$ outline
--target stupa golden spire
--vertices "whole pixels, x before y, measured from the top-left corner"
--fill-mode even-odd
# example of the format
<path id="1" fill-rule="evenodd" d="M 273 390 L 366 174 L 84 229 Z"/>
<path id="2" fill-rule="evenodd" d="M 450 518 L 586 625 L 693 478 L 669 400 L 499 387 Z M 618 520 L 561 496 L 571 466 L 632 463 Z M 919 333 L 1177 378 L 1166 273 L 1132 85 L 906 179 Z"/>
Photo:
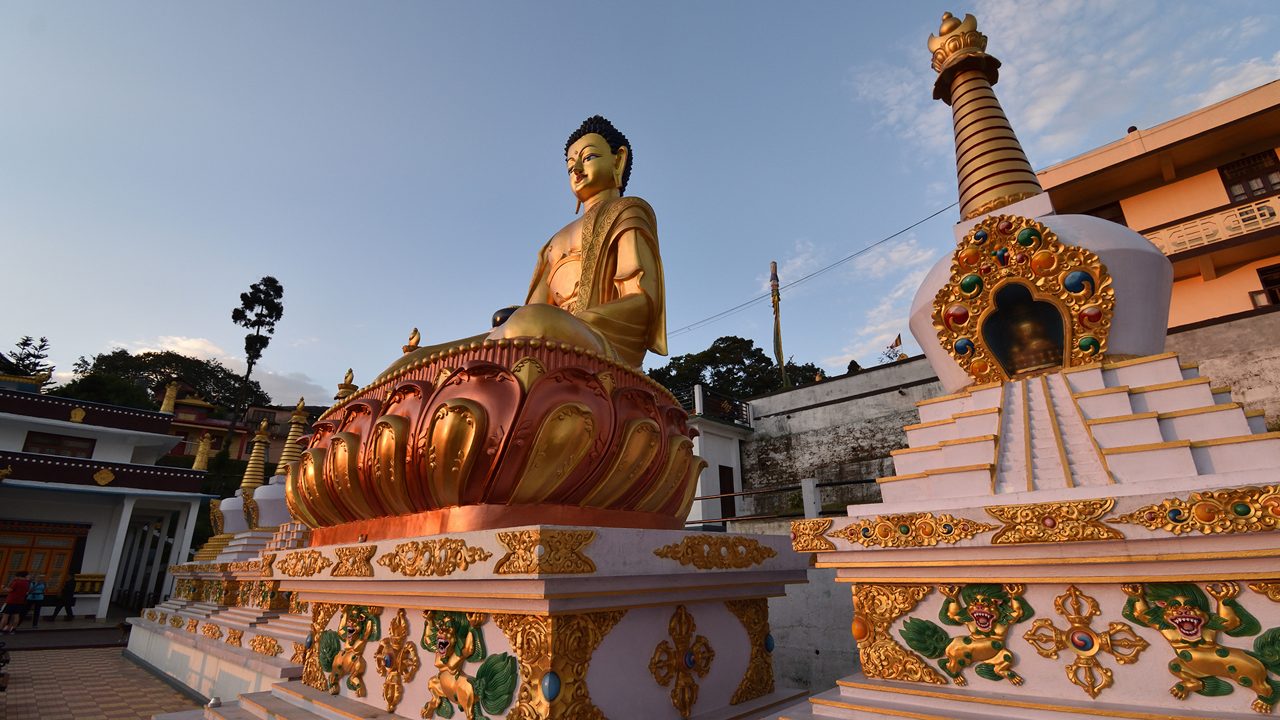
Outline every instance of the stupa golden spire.
<path id="1" fill-rule="evenodd" d="M 952 107 L 955 138 L 957 175 L 962 219 L 970 219 L 1043 192 L 1039 182 L 993 90 L 998 78 L 999 60 L 985 52 L 987 39 L 978 29 L 974 15 L 966 14 L 962 22 L 947 11 L 943 15 L 939 35 L 929 37 L 928 46 L 932 54 L 932 68 L 939 73 L 932 95 Z"/>
<path id="2" fill-rule="evenodd" d="M 293 413 L 291 414 L 289 422 L 289 429 L 281 455 L 277 464 L 277 474 L 285 474 L 286 469 L 301 458 L 301 449 L 297 442 L 303 435 L 307 422 L 308 417 L 304 407 L 304 398 L 300 398 Z"/>
<path id="3" fill-rule="evenodd" d="M 174 414 L 175 410 L 175 406 L 179 385 L 176 380 L 172 380 L 165 386 L 165 392 L 159 412 L 167 414 Z"/>
<path id="4" fill-rule="evenodd" d="M 192 468 L 194 470 L 207 471 L 212 439 L 210 433 L 206 432 L 201 435 L 199 440 Z"/>
<path id="5" fill-rule="evenodd" d="M 240 487 L 242 491 L 248 491 L 264 485 L 265 480 L 265 463 L 267 448 L 269 441 L 267 434 L 267 421 L 263 418 L 251 442 L 253 446 Z"/>

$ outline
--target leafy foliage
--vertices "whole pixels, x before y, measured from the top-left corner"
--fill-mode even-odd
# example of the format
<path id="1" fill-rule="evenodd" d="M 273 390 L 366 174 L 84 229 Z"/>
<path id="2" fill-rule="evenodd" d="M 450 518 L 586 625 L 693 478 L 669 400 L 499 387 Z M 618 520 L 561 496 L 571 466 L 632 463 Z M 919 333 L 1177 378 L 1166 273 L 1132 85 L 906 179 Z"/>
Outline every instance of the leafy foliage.
<path id="1" fill-rule="evenodd" d="M 487 658 L 476 672 L 476 692 L 484 711 L 494 715 L 504 713 L 512 702 L 517 682 L 517 660 L 508 653 L 501 653 Z"/>
<path id="2" fill-rule="evenodd" d="M 131 405 L 153 409 L 157 406 L 150 400 L 151 391 L 156 391 L 174 378 L 187 385 L 201 398 L 217 406 L 230 409 L 236 404 L 243 379 L 214 359 L 204 360 L 169 351 L 132 354 L 122 348 L 108 353 L 97 354 L 90 359 L 81 358 L 75 365 L 76 379 L 51 393 L 62 396 L 100 402 L 114 402 L 110 399 L 99 399 L 93 394 L 100 391 L 109 397 L 115 397 L 109 393 L 125 393 L 118 381 L 124 381 L 142 390 L 149 397 L 146 406 Z M 272 401 L 257 382 L 250 382 L 247 394 L 249 402 L 254 405 L 269 405 Z M 91 377 L 95 377 L 94 382 L 82 382 Z"/>
<path id="3" fill-rule="evenodd" d="M 283 288 L 276 278 L 265 275 L 261 280 L 251 285 L 248 292 L 240 294 L 241 305 L 232 311 L 232 319 L 237 325 L 253 331 L 245 337 L 245 348 L 247 367 L 245 375 L 246 380 L 250 377 L 253 367 L 260 359 L 274 332 L 276 323 L 282 318 L 284 310 L 282 301 Z"/>
<path id="4" fill-rule="evenodd" d="M 748 398 L 782 389 L 782 379 L 775 362 L 750 340 L 734 336 L 724 336 L 716 340 L 704 351 L 672 357 L 665 366 L 647 371 L 649 377 L 672 391 L 683 391 L 697 384 L 702 384 L 722 393 L 739 398 Z M 820 369 L 812 363 L 797 364 L 788 360 L 787 373 L 794 387 L 812 384 Z"/>
<path id="5" fill-rule="evenodd" d="M 341 650 L 342 644 L 340 636 L 336 631 L 330 630 L 326 630 L 321 633 L 319 641 L 318 659 L 321 669 L 327 673 L 332 672 L 334 660 Z"/>
<path id="6" fill-rule="evenodd" d="M 938 658 L 942 656 L 950 640 L 949 635 L 937 624 L 927 620 L 910 617 L 905 621 L 900 634 L 909 647 L 927 658 Z"/>
<path id="7" fill-rule="evenodd" d="M 148 410 L 157 410 L 158 406 L 147 389 L 132 380 L 122 377 L 100 373 L 90 373 L 52 390 L 46 393 L 50 395 Z"/>
<path id="8" fill-rule="evenodd" d="M 44 373 L 51 375 L 56 367 L 47 362 L 48 354 L 50 347 L 48 339 L 42 335 L 37 342 L 32 336 L 24 336 L 14 344 L 16 349 L 9 352 L 8 356 L 21 371 L 31 375 L 38 375 Z M 50 384 L 51 380 L 46 380 L 42 387 Z"/>

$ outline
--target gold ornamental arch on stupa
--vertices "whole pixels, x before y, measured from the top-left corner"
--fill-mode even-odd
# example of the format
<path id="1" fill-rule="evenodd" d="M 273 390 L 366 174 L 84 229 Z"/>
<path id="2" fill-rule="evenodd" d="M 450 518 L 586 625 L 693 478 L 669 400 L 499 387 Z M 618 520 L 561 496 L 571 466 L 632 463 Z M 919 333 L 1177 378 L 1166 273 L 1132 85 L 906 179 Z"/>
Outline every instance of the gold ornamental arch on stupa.
<path id="1" fill-rule="evenodd" d="M 940 344 L 977 384 L 1009 380 L 1021 374 L 1002 361 L 992 339 L 992 323 L 1000 309 L 1000 293 L 1015 285 L 1025 289 L 1032 304 L 1052 306 L 1061 318 L 1061 359 L 1054 366 L 1075 367 L 1102 361 L 1116 305 L 1111 275 L 1099 257 L 1088 249 L 1063 243 L 1049 227 L 1033 219 L 1012 215 L 991 216 L 974 226 L 958 243 L 952 257 L 949 282 L 935 295 L 932 317 Z"/>

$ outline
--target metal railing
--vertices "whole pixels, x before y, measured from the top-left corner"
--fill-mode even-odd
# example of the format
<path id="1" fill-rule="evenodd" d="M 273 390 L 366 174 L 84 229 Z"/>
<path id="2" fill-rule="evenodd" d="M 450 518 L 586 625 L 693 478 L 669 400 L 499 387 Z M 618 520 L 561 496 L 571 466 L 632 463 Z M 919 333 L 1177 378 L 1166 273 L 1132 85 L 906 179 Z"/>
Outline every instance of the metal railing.
<path id="1" fill-rule="evenodd" d="M 875 479 L 865 479 L 842 481 L 817 482 L 809 479 L 797 484 L 778 487 L 701 496 L 695 496 L 694 502 L 709 500 L 755 496 L 801 494 L 801 512 L 756 513 L 726 517 L 686 520 L 685 526 L 719 525 L 722 530 L 726 529 L 728 522 L 755 520 L 772 520 L 817 517 L 824 515 L 843 515 L 843 510 L 823 511 L 822 489 L 860 485 L 875 484 Z M 806 492 L 806 486 L 811 486 L 810 492 Z"/>
<path id="2" fill-rule="evenodd" d="M 1166 227 L 1144 232 L 1144 236 L 1168 255 L 1211 244 L 1268 228 L 1280 226 L 1280 197 L 1271 197 L 1230 207 Z"/>

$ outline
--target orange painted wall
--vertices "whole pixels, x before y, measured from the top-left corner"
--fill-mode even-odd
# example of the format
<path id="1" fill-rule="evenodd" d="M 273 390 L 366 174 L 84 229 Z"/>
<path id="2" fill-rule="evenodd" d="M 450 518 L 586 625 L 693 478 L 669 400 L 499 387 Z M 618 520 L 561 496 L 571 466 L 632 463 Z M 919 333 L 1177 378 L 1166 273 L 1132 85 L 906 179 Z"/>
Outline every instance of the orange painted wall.
<path id="1" fill-rule="evenodd" d="M 1169 321 L 1170 327 L 1206 320 L 1225 315 L 1254 309 L 1248 293 L 1262 289 L 1257 271 L 1259 268 L 1280 263 L 1280 257 L 1262 259 L 1227 270 L 1219 269 L 1217 279 L 1205 282 L 1200 275 L 1174 281 L 1172 293 Z"/>
<path id="2" fill-rule="evenodd" d="M 1225 205 L 1229 202 L 1220 174 L 1215 169 L 1156 188 L 1120 201 L 1127 226 L 1140 231 Z"/>

